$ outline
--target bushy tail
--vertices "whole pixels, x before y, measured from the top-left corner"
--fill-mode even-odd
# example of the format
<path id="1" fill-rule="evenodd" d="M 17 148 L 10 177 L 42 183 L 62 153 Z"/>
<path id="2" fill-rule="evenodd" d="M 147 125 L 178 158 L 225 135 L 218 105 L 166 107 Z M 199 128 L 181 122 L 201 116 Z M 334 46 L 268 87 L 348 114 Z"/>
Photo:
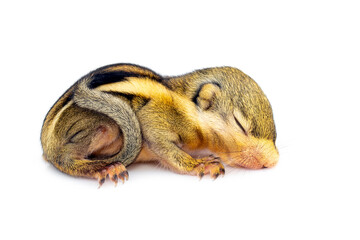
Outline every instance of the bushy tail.
<path id="1" fill-rule="evenodd" d="M 119 153 L 114 156 L 107 159 L 97 160 L 92 160 L 106 162 L 107 165 L 115 162 L 120 162 L 126 166 L 132 163 L 140 152 L 142 145 L 142 136 L 139 122 L 134 112 L 128 103 L 108 93 L 98 90 L 89 88 L 89 84 L 92 80 L 93 74 L 90 74 L 79 81 L 74 93 L 74 101 L 78 106 L 104 114 L 112 119 L 117 123 L 123 134 L 123 147 Z"/>

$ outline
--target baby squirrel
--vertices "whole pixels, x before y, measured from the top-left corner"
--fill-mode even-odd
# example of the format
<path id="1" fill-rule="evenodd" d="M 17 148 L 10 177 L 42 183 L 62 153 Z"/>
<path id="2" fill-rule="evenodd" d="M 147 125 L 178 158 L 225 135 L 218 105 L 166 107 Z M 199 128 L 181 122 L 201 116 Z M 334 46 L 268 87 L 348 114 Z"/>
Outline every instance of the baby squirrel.
<path id="1" fill-rule="evenodd" d="M 279 154 L 275 145 L 276 132 L 271 105 L 259 86 L 248 76 L 238 69 L 230 67 L 207 68 L 177 77 L 164 77 L 146 68 L 130 64 L 116 64 L 100 68 L 84 76 L 65 92 L 51 108 L 44 121 L 41 134 L 41 141 L 44 153 L 44 158 L 60 170 L 70 175 L 97 178 L 101 187 L 107 176 L 116 184 L 120 178 L 123 182 L 128 179 L 127 166 L 134 162 L 157 161 L 162 165 L 179 173 L 202 176 L 207 173 L 214 178 L 225 173 L 222 161 L 230 166 L 256 169 L 273 166 L 278 162 Z"/>

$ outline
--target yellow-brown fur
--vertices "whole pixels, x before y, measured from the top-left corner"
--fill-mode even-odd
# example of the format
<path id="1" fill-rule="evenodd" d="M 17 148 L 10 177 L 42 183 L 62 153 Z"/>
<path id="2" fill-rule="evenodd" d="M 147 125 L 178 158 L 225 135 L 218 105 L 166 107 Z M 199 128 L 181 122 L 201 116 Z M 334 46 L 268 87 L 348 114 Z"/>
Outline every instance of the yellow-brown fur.
<path id="1" fill-rule="evenodd" d="M 107 174 L 115 183 L 119 177 L 122 181 L 127 178 L 126 166 L 133 162 L 150 161 L 157 161 L 176 172 L 200 175 L 209 174 L 214 178 L 225 172 L 221 160 L 227 164 L 235 167 L 258 168 L 274 166 L 278 160 L 278 152 L 275 146 L 276 132 L 271 107 L 265 95 L 254 81 L 238 69 L 227 67 L 203 69 L 178 77 L 163 77 L 145 68 L 127 64 L 118 64 L 104 67 L 94 71 L 82 78 L 62 96 L 49 112 L 44 122 L 41 138 L 44 151 L 44 157 L 62 171 L 72 175 L 94 177 L 102 184 Z"/>

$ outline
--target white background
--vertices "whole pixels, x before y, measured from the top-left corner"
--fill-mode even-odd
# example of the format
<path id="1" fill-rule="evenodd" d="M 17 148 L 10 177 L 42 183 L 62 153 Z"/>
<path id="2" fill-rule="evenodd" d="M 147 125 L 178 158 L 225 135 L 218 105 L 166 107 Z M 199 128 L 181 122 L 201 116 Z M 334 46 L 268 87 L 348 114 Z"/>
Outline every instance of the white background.
<path id="1" fill-rule="evenodd" d="M 0 239 L 255 239 L 359 239 L 360 212 L 359 201 L 360 166 L 359 147 L 360 16 L 357 1 L 203 1 L 112 1 L 4 1 L 0 4 L 1 122 Z M 134 165 L 129 168 L 130 180 L 115 187 L 109 180 L 98 190 L 96 181 L 71 177 L 61 173 L 41 158 L 40 132 L 43 119 L 52 105 L 65 90 L 83 75 L 100 66 L 120 62 L 127 62 L 143 65 L 163 75 L 183 74 L 199 68 L 228 65 L 239 68 L 256 80 L 268 97 L 273 107 L 278 132 L 279 164 L 275 168 L 255 171 L 227 167 L 225 176 L 214 181 L 205 176 L 200 182 L 196 177 L 175 174 L 151 164 Z"/>

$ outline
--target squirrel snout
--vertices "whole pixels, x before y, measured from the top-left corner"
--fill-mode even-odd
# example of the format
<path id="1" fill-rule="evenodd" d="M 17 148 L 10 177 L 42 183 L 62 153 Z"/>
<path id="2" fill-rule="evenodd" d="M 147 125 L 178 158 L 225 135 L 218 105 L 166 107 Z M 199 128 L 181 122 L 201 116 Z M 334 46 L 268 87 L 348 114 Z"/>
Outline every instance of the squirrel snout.
<path id="1" fill-rule="evenodd" d="M 249 146 L 243 146 L 240 151 L 233 151 L 230 157 L 230 162 L 227 163 L 231 166 L 251 169 L 257 169 L 274 167 L 277 163 L 279 159 L 279 154 L 274 145 L 271 141 L 264 140 L 260 140 L 255 143 Z"/>
<path id="2" fill-rule="evenodd" d="M 263 168 L 270 168 L 275 166 L 278 162 L 279 158 L 279 154 L 276 155 L 275 153 L 275 156 L 271 157 L 273 158 L 267 159 L 267 161 L 263 164 Z"/>

